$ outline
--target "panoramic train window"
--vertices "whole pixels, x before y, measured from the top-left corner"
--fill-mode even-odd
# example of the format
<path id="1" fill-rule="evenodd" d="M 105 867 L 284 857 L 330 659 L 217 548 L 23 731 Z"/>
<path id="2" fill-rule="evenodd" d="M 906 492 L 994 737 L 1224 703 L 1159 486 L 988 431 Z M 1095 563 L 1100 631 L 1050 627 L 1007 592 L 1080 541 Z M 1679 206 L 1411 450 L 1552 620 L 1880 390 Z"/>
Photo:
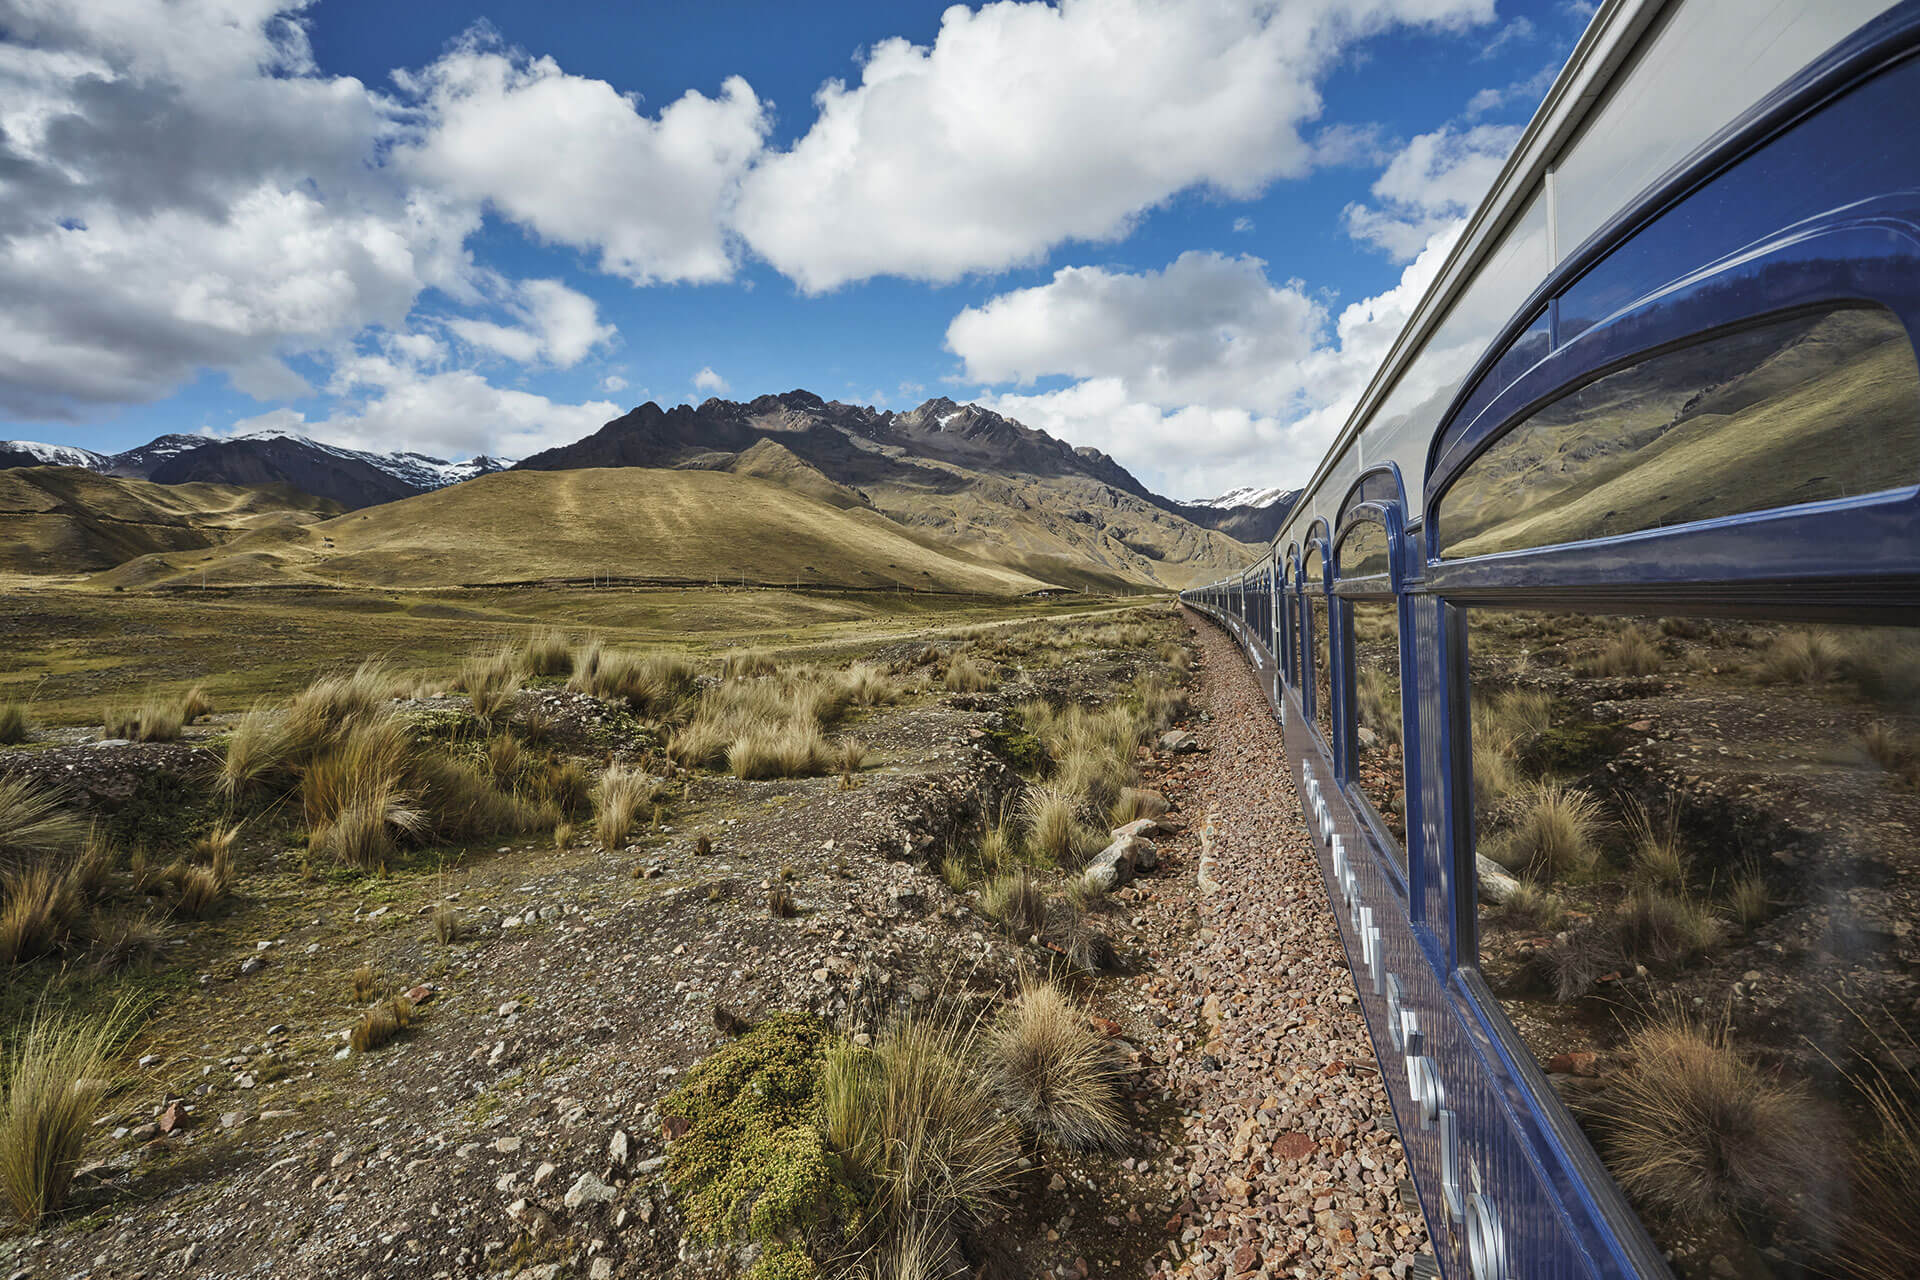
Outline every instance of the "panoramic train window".
<path id="1" fill-rule="evenodd" d="M 1361 791 L 1403 850 L 1406 836 L 1398 606 L 1393 599 L 1354 599 L 1346 601 L 1352 622 L 1356 714 L 1357 781 Z"/>
<path id="2" fill-rule="evenodd" d="M 1366 520 L 1353 525 L 1343 539 L 1338 560 L 1340 577 L 1347 578 L 1384 574 L 1389 571 L 1389 549 L 1387 532 L 1384 526 Z"/>
<path id="3" fill-rule="evenodd" d="M 1464 470 L 1440 499 L 1438 527 L 1446 558 L 1573 542 L 1801 503 L 1865 494 L 1920 482 L 1920 369 L 1900 321 L 1882 309 L 1850 307 L 1772 321 L 1667 352 L 1610 373 L 1532 413 L 1508 431 Z"/>
<path id="4" fill-rule="evenodd" d="M 1480 867 L 1480 965 L 1490 990 L 1684 1280 L 1720 1276 L 1915 1275 L 1920 1256 L 1909 1204 L 1920 1179 L 1920 717 L 1920 629 L 1829 628 L 1673 617 L 1649 620 L 1478 610 L 1470 612 L 1472 786 Z"/>
<path id="5" fill-rule="evenodd" d="M 1309 661 L 1314 693 L 1314 716 L 1329 747 L 1333 742 L 1331 709 L 1332 697 L 1332 655 L 1330 646 L 1328 621 L 1330 600 L 1324 593 L 1312 590 L 1323 582 L 1321 553 L 1317 543 L 1309 550 L 1304 566 L 1304 575 L 1310 589 L 1304 600 L 1309 626 Z"/>

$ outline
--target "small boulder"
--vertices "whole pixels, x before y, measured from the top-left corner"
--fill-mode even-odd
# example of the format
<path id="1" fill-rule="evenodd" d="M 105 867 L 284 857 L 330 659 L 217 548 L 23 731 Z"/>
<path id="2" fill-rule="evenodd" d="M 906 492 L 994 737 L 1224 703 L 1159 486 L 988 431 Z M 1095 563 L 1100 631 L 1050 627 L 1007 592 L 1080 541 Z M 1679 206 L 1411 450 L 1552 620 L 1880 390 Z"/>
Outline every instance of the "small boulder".
<path id="1" fill-rule="evenodd" d="M 1482 854 L 1476 854 L 1478 893 L 1481 900 L 1490 905 L 1503 904 L 1519 890 L 1519 882 L 1498 864 Z"/>
<path id="2" fill-rule="evenodd" d="M 1193 733 L 1183 730 L 1170 730 L 1160 736 L 1159 745 L 1161 750 L 1178 754 L 1198 752 L 1200 745 L 1199 740 Z"/>
<path id="3" fill-rule="evenodd" d="M 1150 859 L 1154 856 L 1151 842 L 1136 836 L 1125 836 L 1115 840 L 1090 861 L 1083 872 L 1083 879 L 1087 886 L 1097 892 L 1106 893 L 1132 880 L 1139 865 L 1139 858 L 1143 848 Z"/>
<path id="4" fill-rule="evenodd" d="M 191 1119 L 180 1100 L 174 1100 L 165 1107 L 158 1119 L 159 1130 L 163 1133 L 171 1133 L 187 1127 Z"/>
<path id="5" fill-rule="evenodd" d="M 1129 836 L 1136 836 L 1146 838 L 1164 835 L 1168 832 L 1165 827 L 1153 818 L 1142 818 L 1113 829 L 1111 835 L 1114 840 Z"/>
<path id="6" fill-rule="evenodd" d="M 568 1211 L 577 1211 L 584 1206 L 609 1202 L 618 1195 L 616 1190 L 591 1173 L 582 1173 L 562 1199 Z"/>

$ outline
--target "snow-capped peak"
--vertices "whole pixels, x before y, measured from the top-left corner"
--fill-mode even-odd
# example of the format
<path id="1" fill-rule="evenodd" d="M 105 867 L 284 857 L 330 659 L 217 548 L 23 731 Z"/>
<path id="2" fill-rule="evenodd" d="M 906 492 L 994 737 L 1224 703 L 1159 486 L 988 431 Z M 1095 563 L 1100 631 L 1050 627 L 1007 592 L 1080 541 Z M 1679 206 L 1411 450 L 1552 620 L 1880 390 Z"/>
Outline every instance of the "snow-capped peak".
<path id="1" fill-rule="evenodd" d="M 1225 509 L 1238 506 L 1264 508 L 1291 497 L 1295 491 L 1280 487 L 1243 486 L 1213 498 L 1189 500 L 1185 505 Z"/>
<path id="2" fill-rule="evenodd" d="M 0 454 L 14 454 L 25 455 L 42 465 L 80 467 L 95 470 L 103 469 L 107 462 L 105 456 L 82 448 L 20 440 L 2 440 L 0 444 Z"/>
<path id="3" fill-rule="evenodd" d="M 436 489 L 513 466 L 513 460 L 496 459 L 484 454 L 456 462 L 408 451 L 381 453 L 357 450 L 324 442 L 286 428 L 270 427 L 232 437 L 241 440 L 282 440 L 297 443 L 339 457 L 363 462 L 411 486 L 424 490 Z"/>

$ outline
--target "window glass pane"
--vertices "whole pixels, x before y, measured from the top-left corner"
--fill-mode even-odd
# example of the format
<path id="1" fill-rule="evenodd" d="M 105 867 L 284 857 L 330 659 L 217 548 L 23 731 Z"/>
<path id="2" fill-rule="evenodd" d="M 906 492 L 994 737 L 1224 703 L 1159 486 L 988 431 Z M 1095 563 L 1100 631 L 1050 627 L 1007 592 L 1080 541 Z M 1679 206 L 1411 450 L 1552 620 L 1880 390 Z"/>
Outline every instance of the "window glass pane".
<path id="1" fill-rule="evenodd" d="M 1909 1201 L 1920 1172 L 1920 784 L 1920 629 L 1827 629 L 1686 618 L 1643 620 L 1473 610 L 1470 616 L 1472 778 L 1479 854 L 1510 880 L 1481 873 L 1479 958 L 1489 986 L 1684 1280 L 1718 1276 L 1911 1275 L 1916 1257 Z"/>
<path id="2" fill-rule="evenodd" d="M 1606 97 L 1556 164 L 1555 201 L 1558 252 L 1564 258 L 1645 187 L 1778 84 L 1889 5 L 1889 0 L 1823 0 L 1818 4 L 1787 3 L 1782 0 L 1693 0 L 1670 8 L 1671 17 L 1636 53 L 1633 64 L 1608 85 Z M 1828 197 L 1828 170 L 1823 164 L 1818 183 L 1794 183 L 1800 200 L 1819 199 L 1821 209 L 1838 207 L 1842 200 Z M 1859 137 L 1844 154 L 1881 140 Z"/>
<path id="3" fill-rule="evenodd" d="M 1402 372 L 1359 437 L 1359 465 L 1368 468 L 1392 461 L 1409 480 L 1405 515 L 1417 519 L 1423 508 L 1426 459 L 1433 432 L 1462 382 L 1503 327 L 1550 272 L 1545 201 L 1537 190 L 1475 275 Z"/>
<path id="4" fill-rule="evenodd" d="M 1359 788 L 1403 849 L 1405 840 L 1405 791 L 1402 748 L 1402 714 L 1397 604 L 1391 601 L 1354 600 L 1348 602 L 1353 624 L 1358 778 Z"/>
<path id="5" fill-rule="evenodd" d="M 1387 573 L 1389 569 L 1388 537 L 1384 526 L 1368 521 L 1363 521 L 1351 527 L 1343 540 L 1337 560 L 1338 574 L 1344 578 Z"/>
<path id="6" fill-rule="evenodd" d="M 1799 503 L 1878 491 L 1920 481 L 1920 370 L 1900 322 L 1884 309 L 1849 309 L 1788 318 L 1721 336 L 1617 370 L 1542 408 L 1511 428 L 1457 478 L 1440 502 L 1442 556 L 1455 557 L 1576 541 Z"/>
<path id="7" fill-rule="evenodd" d="M 1304 560 L 1303 571 L 1304 583 L 1310 587 L 1318 587 L 1323 583 L 1322 564 L 1319 545 L 1316 541 L 1309 549 Z"/>
<path id="8" fill-rule="evenodd" d="M 1312 676 L 1314 683 L 1314 716 L 1327 743 L 1331 746 L 1333 740 L 1332 717 L 1332 657 L 1329 645 L 1328 612 L 1329 600 L 1323 595 L 1310 595 L 1306 600 L 1312 631 Z"/>

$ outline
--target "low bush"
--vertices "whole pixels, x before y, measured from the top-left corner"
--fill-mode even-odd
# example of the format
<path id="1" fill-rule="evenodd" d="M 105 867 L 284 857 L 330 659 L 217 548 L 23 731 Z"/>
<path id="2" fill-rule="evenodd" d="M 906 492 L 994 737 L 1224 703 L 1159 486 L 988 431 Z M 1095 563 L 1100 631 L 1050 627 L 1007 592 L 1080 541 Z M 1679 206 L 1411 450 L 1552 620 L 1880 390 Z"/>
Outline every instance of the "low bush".
<path id="1" fill-rule="evenodd" d="M 1045 896 L 1022 867 L 1011 873 L 995 877 L 986 883 L 982 891 L 981 905 L 984 912 L 1016 935 L 1025 936 L 1040 932 L 1045 926 L 1047 915 Z"/>
<path id="2" fill-rule="evenodd" d="M 595 834 L 603 848 L 611 851 L 625 844 L 643 807 L 650 805 L 658 794 L 659 780 L 633 767 L 616 764 L 608 767 L 601 775 L 594 789 Z"/>
<path id="3" fill-rule="evenodd" d="M 1112 1048 L 1090 1026 L 1084 1013 L 1049 982 L 1029 984 L 991 1025 L 984 1038 L 984 1057 L 994 1090 L 1006 1109 L 1037 1135 L 1072 1150 L 1118 1149 L 1127 1135 L 1118 1087 L 1121 1071 Z"/>
<path id="4" fill-rule="evenodd" d="M 25 869 L 0 874 L 0 964 L 18 964 L 51 953 L 66 942 L 83 909 L 78 895 L 65 875 L 44 861 Z"/>
<path id="5" fill-rule="evenodd" d="M 1539 879 L 1589 874 L 1599 858 L 1598 837 L 1604 825 L 1604 813 L 1599 803 L 1586 791 L 1551 781 L 1533 784 L 1523 795 L 1523 805 L 1518 822 L 1495 843 L 1492 857 L 1511 868 L 1523 868 Z"/>
<path id="6" fill-rule="evenodd" d="M 1596 654 L 1576 664 L 1577 674 L 1593 677 L 1644 676 L 1656 674 L 1664 667 L 1664 658 L 1656 641 L 1640 628 L 1631 628 L 1618 634 Z"/>
<path id="7" fill-rule="evenodd" d="M 83 838 L 85 830 L 77 816 L 65 807 L 63 794 L 21 775 L 0 775 L 0 869 L 19 869 L 34 861 L 60 854 L 72 848 Z"/>
<path id="8" fill-rule="evenodd" d="M 1829 632 L 1822 630 L 1789 630 L 1774 636 L 1761 656 L 1756 674 L 1761 681 L 1769 683 L 1810 684 L 1823 683 L 1837 674 L 1844 651 L 1839 641 Z"/>
<path id="9" fill-rule="evenodd" d="M 1818 1153 L 1827 1148 L 1816 1113 L 1804 1092 L 1764 1071 L 1737 1050 L 1724 1027 L 1711 1029 L 1675 1014 L 1654 1019 L 1629 1036 L 1624 1055 L 1634 1064 L 1611 1082 L 1605 1096 L 1603 1148 L 1615 1177 L 1639 1207 L 1693 1224 L 1728 1213 L 1780 1213 L 1792 1209 L 1800 1193 L 1821 1184 Z"/>
<path id="10" fill-rule="evenodd" d="M 1018 1175 L 1022 1154 L 1018 1129 L 1002 1115 L 977 1063 L 978 1047 L 971 1031 L 951 1022 L 914 1017 L 885 1031 L 868 1050 L 840 1041 L 828 1053 L 820 1084 L 826 1144 L 838 1155 L 853 1184 L 865 1189 L 878 1218 L 882 1248 L 898 1248 L 903 1241 L 938 1239 L 953 1223 L 979 1222 L 1005 1202 Z"/>
<path id="11" fill-rule="evenodd" d="M 111 1084 L 113 1056 L 134 1020 L 131 1007 L 123 1002 L 96 1020 L 42 1011 L 11 1043 L 5 1064 L 4 1084 L 0 1089 L 0 1193 L 17 1220 L 30 1227 L 64 1206 L 93 1120 Z"/>
<path id="12" fill-rule="evenodd" d="M 948 660 L 942 679 L 943 686 L 949 691 L 968 692 L 978 692 L 989 691 L 996 687 L 997 681 L 990 667 L 977 661 L 963 653 L 956 653 Z"/>
<path id="13" fill-rule="evenodd" d="M 1059 786 L 1040 784 L 1029 786 L 1023 794 L 1021 808 L 1030 849 L 1062 866 L 1074 866 L 1098 848 L 1098 835 L 1081 823 L 1075 796 Z"/>

